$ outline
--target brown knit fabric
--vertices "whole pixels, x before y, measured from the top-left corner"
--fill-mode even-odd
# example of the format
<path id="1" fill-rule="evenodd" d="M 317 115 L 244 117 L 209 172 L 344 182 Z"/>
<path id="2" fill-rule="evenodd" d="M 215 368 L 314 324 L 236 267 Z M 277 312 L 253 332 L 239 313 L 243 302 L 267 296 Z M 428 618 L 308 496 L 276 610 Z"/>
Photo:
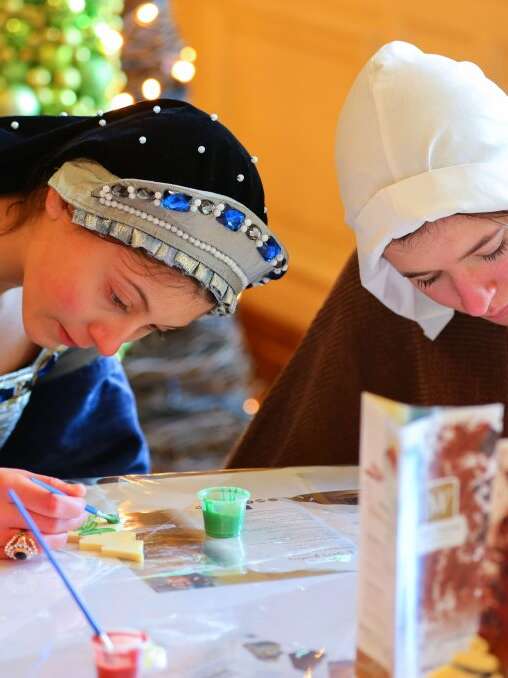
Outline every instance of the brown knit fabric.
<path id="1" fill-rule="evenodd" d="M 418 324 L 392 313 L 360 285 L 357 256 L 353 254 L 292 359 L 278 379 L 227 464 L 232 467 L 278 466 L 316 464 L 356 464 L 358 460 L 360 397 L 361 391 L 368 391 L 403 402 L 420 405 L 463 405 L 497 402 L 508 404 L 508 329 L 477 318 L 457 314 L 435 341 L 427 340 Z M 505 436 L 508 431 L 505 417 Z"/>

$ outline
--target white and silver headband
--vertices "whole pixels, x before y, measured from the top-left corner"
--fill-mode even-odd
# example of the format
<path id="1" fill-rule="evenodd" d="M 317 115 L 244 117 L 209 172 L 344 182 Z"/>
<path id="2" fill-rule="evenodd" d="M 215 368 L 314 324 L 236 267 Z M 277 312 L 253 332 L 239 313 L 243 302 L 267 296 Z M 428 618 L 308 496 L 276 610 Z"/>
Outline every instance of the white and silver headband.
<path id="1" fill-rule="evenodd" d="M 211 313 L 226 315 L 234 313 L 238 297 L 245 288 L 265 283 L 283 276 L 287 269 L 288 255 L 283 246 L 258 216 L 239 202 L 222 195 L 181 186 L 137 179 L 118 178 L 93 160 L 79 159 L 66 162 L 54 173 L 48 182 L 74 209 L 73 222 L 99 234 L 109 236 L 135 248 L 141 248 L 157 260 L 192 277 L 213 294 L 218 304 Z"/>

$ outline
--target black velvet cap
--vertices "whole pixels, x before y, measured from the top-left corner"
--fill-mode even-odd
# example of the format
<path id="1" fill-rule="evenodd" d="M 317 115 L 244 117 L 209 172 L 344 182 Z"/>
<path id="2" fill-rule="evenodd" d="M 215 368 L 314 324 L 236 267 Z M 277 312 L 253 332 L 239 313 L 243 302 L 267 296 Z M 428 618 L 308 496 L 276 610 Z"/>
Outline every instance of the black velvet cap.
<path id="1" fill-rule="evenodd" d="M 264 192 L 258 173 L 250 155 L 230 131 L 219 122 L 211 119 L 210 115 L 183 101 L 166 99 L 145 101 L 98 116 L 20 116 L 0 117 L 0 194 L 17 193 L 30 190 L 42 179 L 47 180 L 65 161 L 80 158 L 94 160 L 118 177 L 127 177 L 174 184 L 211 192 L 233 198 L 247 207 L 266 223 L 267 218 L 264 212 Z M 160 106 L 160 113 L 154 113 L 154 106 Z M 146 137 L 146 143 L 140 143 L 139 137 Z M 202 154 L 197 150 L 200 146 L 206 147 Z M 101 118 L 107 122 L 103 127 L 99 123 Z M 16 130 L 10 125 L 14 122 L 18 123 Z M 238 175 L 243 175 L 243 181 L 238 181 Z"/>

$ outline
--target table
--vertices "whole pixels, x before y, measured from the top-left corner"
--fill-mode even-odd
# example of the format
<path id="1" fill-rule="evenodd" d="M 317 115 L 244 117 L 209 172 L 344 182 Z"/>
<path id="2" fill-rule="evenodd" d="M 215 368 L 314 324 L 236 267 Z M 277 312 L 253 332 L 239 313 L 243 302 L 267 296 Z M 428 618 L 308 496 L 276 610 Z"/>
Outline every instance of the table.
<path id="1" fill-rule="evenodd" d="M 359 477 L 355 467 L 295 467 L 284 469 L 168 474 L 99 479 L 88 489 L 88 501 L 105 510 L 119 510 L 127 525 L 145 539 L 145 563 L 144 567 L 79 551 L 73 544 L 57 555 L 61 564 L 104 628 L 142 628 L 167 651 L 168 665 L 153 676 L 192 678 L 299 676 L 331 678 L 351 675 L 350 663 L 354 655 L 358 520 L 358 507 L 354 502 Z M 0 562 L 1 642 L 0 675 L 15 678 L 91 678 L 95 675 L 90 646 L 90 629 L 45 557 L 22 563 Z M 239 485 L 252 493 L 241 540 L 206 540 L 195 492 L 212 485 Z"/>

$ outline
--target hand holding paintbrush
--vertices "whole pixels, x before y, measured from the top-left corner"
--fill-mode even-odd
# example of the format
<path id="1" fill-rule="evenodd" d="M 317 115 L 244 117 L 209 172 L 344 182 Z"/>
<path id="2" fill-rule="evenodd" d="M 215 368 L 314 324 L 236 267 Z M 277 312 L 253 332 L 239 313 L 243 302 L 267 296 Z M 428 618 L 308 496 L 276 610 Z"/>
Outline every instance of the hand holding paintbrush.
<path id="1" fill-rule="evenodd" d="M 63 547 L 66 541 L 68 532 L 76 529 L 85 521 L 86 515 L 84 511 L 85 503 L 84 497 L 86 490 L 82 484 L 71 484 L 58 479 L 31 473 L 21 469 L 0 468 L 0 557 L 7 557 L 4 548 L 18 533 L 20 529 L 24 528 L 24 522 L 9 497 L 7 489 L 14 489 L 23 502 L 51 547 L 57 549 Z M 30 477 L 34 477 L 56 488 L 63 494 L 58 498 L 53 496 L 32 482 Z"/>

